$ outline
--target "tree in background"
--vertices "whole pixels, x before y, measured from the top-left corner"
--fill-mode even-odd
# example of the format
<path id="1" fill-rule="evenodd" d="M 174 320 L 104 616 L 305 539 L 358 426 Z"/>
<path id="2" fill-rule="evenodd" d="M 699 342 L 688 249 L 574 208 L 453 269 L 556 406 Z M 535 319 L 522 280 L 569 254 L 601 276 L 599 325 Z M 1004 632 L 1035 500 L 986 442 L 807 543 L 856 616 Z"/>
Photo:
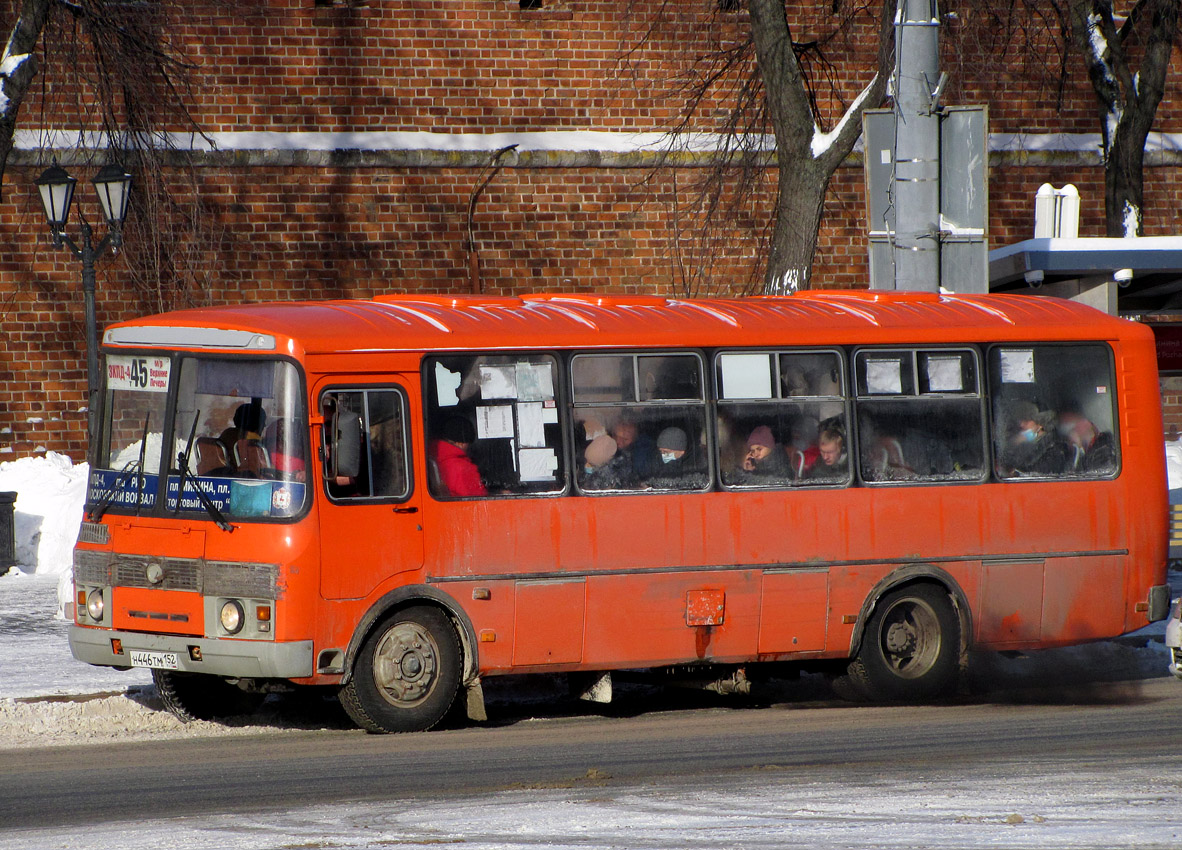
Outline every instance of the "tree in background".
<path id="1" fill-rule="evenodd" d="M 701 38 L 685 47 L 696 52 L 677 92 L 682 101 L 679 118 L 671 131 L 672 146 L 688 133 L 715 130 L 721 138 L 712 154 L 716 165 L 705 169 L 691 192 L 675 200 L 675 230 L 696 230 L 702 253 L 690 263 L 677 256 L 678 278 L 688 295 L 724 288 L 709 279 L 711 262 L 710 241 L 719 239 L 720 224 L 754 220 L 757 196 L 766 192 L 770 165 L 776 179 L 776 204 L 762 236 L 763 275 L 755 289 L 770 294 L 808 288 L 826 194 L 832 175 L 850 153 L 861 134 L 862 112 L 882 104 L 893 68 L 895 0 L 878 3 L 859 3 L 831 0 L 787 4 L 785 0 L 699 0 L 716 10 L 709 33 L 735 33 L 710 43 Z M 862 90 L 850 101 L 841 81 L 858 74 L 833 62 L 834 53 L 857 54 L 848 47 L 855 29 L 877 36 L 877 55 Z M 645 38 L 649 38 L 685 7 L 667 1 L 656 6 L 634 5 L 633 12 L 646 17 Z M 808 35 L 797 41 L 789 18 L 808 21 Z M 675 251 L 685 252 L 678 239 Z"/>
<path id="2" fill-rule="evenodd" d="M 1083 60 L 1099 105 L 1105 176 L 1105 207 L 1106 235 L 1113 237 L 1141 236 L 1143 224 L 1143 167 L 1145 147 L 1164 89 L 1179 18 L 1179 0 L 1138 0 L 1118 28 L 1111 0 L 1071 0 L 1060 10 L 1069 23 L 1073 48 Z"/>
<path id="3" fill-rule="evenodd" d="M 201 134 L 189 108 L 193 67 L 169 38 L 171 16 L 186 9 L 186 3 L 167 0 L 146 4 L 114 0 L 18 0 L 0 21 L 11 22 L 0 66 L 0 182 L 3 178 L 19 127 L 26 126 L 41 132 L 37 142 L 45 151 L 71 149 L 73 160 L 97 168 L 107 161 L 117 161 L 134 175 L 135 183 L 123 254 L 128 272 L 147 310 L 167 310 L 202 290 L 205 271 L 199 257 L 212 223 L 197 199 L 195 173 L 190 172 L 188 187 L 164 180 L 166 162 L 172 170 L 189 160 L 176 152 L 169 129 Z M 40 82 L 37 114 L 27 115 L 21 109 L 26 96 Z"/>

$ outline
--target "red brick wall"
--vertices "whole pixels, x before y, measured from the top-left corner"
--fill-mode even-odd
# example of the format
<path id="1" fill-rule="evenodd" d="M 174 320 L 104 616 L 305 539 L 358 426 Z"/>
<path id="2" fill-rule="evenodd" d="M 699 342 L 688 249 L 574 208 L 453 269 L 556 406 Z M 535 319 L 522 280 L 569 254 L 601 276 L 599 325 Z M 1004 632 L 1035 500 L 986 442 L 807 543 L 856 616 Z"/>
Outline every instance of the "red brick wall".
<path id="1" fill-rule="evenodd" d="M 678 81 L 711 46 L 732 44 L 746 24 L 743 14 L 713 15 L 714 0 L 633 4 L 619 0 L 546 1 L 541 10 L 521 11 L 517 0 L 415 0 L 321 7 L 308 0 L 233 3 L 162 3 L 160 27 L 196 62 L 193 113 L 208 131 L 334 132 L 393 131 L 476 133 L 574 130 L 657 131 L 671 127 L 685 98 Z M 204 237 L 189 248 L 198 275 L 175 274 L 157 294 L 132 281 L 121 257 L 99 261 L 99 325 L 171 306 L 273 299 L 363 297 L 382 292 L 467 290 L 466 222 L 468 199 L 481 177 L 480 167 L 250 165 L 250 159 L 228 157 L 195 169 L 200 202 L 206 207 Z M 506 294 L 548 289 L 704 294 L 747 291 L 761 279 L 761 246 L 771 214 L 775 173 L 767 172 L 761 197 L 726 219 L 704 248 L 693 214 L 690 186 L 701 170 L 585 167 L 501 169 L 481 197 L 474 223 L 485 292 Z M 0 461 L 45 448 L 83 456 L 85 434 L 83 317 L 78 262 L 50 246 L 30 182 L 44 165 L 27 156 L 8 168 L 0 208 L 0 337 Z M 954 77 L 944 103 L 988 103 L 992 132 L 1096 132 L 1095 106 L 1084 75 L 1071 64 L 1064 86 L 1056 89 L 1054 45 L 1033 51 L 999 40 L 1005 29 L 965 10 L 972 4 L 941 3 L 942 12 L 955 13 L 944 36 L 944 63 Z M 1030 237 L 1034 191 L 1044 182 L 1077 184 L 1083 196 L 1081 235 L 1103 234 L 1103 173 L 1096 166 L 994 166 L 990 174 L 990 245 L 999 246 Z M 842 168 L 831 183 L 814 273 L 817 286 L 865 286 L 864 194 L 860 167 Z M 833 85 L 819 93 L 831 117 L 867 82 L 876 22 L 864 16 L 850 33 L 824 43 Z M 1178 167 L 1149 170 L 1145 217 L 1149 235 L 1172 234 L 1182 188 Z M 70 76 L 50 70 L 25 103 L 25 127 L 57 114 L 65 127 L 77 92 Z M 821 34 L 833 2 L 791 4 L 800 42 Z M 1178 60 L 1155 129 L 1182 132 L 1182 110 L 1174 109 Z M 692 127 L 711 131 L 721 126 L 727 99 L 721 94 L 701 110 Z M 70 166 L 81 183 L 77 203 L 96 222 L 87 168 Z M 183 202 L 189 190 L 179 169 L 169 177 Z M 650 34 L 646 17 L 656 6 L 667 15 Z M 126 252 L 143 251 L 132 221 Z"/>

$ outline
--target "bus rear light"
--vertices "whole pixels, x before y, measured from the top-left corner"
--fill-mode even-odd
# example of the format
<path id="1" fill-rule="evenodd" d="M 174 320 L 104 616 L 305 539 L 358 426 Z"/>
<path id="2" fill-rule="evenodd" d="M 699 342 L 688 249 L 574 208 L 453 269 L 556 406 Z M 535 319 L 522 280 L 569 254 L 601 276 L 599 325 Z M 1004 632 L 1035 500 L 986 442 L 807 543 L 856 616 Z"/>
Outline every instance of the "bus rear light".
<path id="1" fill-rule="evenodd" d="M 122 639 L 114 638 L 110 640 L 113 655 L 123 655 L 124 652 L 121 640 Z"/>

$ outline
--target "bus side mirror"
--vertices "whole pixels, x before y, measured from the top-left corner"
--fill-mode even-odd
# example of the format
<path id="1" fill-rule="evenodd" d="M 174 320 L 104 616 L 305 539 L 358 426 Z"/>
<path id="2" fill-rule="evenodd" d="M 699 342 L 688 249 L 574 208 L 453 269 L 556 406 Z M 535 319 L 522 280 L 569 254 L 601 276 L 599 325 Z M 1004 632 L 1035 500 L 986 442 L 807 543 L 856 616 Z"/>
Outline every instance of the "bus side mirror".
<path id="1" fill-rule="evenodd" d="M 330 475 L 334 478 L 354 478 L 359 474 L 360 468 L 362 423 L 359 414 L 349 411 L 337 411 L 331 422 L 332 441 L 330 455 Z"/>

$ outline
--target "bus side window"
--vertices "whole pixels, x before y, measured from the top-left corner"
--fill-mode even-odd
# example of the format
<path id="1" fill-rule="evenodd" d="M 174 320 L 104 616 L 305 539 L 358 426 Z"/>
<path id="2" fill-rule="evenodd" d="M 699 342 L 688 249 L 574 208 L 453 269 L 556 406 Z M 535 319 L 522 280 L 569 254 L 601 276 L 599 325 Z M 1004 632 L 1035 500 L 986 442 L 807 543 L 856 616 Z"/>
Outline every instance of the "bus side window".
<path id="1" fill-rule="evenodd" d="M 1051 344 L 996 347 L 989 352 L 995 473 L 1002 478 L 1101 478 L 1114 476 L 1119 470 L 1115 382 L 1111 354 L 1106 345 L 1098 344 Z"/>
<path id="2" fill-rule="evenodd" d="M 324 476 L 326 489 L 332 499 L 403 499 L 410 494 L 405 430 L 405 404 L 400 392 L 388 389 L 366 389 L 326 393 L 321 402 L 325 420 L 325 453 Z"/>
<path id="3" fill-rule="evenodd" d="M 850 479 L 842 358 L 836 351 L 750 352 L 719 352 L 715 366 L 718 401 L 716 428 L 718 436 L 718 466 L 723 486 L 749 488 L 773 488 L 845 485 Z"/>
<path id="4" fill-rule="evenodd" d="M 426 385 L 428 483 L 431 494 L 442 500 L 502 496 L 556 494 L 565 490 L 564 455 L 557 397 L 558 371 L 556 358 L 547 354 L 482 354 L 428 358 L 424 365 Z"/>
<path id="5" fill-rule="evenodd" d="M 859 463 L 862 480 L 868 483 L 895 482 L 958 482 L 983 480 L 986 468 L 983 408 L 976 351 L 960 349 L 904 350 L 864 349 L 855 353 Z"/>
<path id="6" fill-rule="evenodd" d="M 572 427 L 579 488 L 586 492 L 625 491 L 641 492 L 700 491 L 710 487 L 702 361 L 697 354 L 687 352 L 655 353 L 576 354 L 571 363 L 574 410 Z"/>

